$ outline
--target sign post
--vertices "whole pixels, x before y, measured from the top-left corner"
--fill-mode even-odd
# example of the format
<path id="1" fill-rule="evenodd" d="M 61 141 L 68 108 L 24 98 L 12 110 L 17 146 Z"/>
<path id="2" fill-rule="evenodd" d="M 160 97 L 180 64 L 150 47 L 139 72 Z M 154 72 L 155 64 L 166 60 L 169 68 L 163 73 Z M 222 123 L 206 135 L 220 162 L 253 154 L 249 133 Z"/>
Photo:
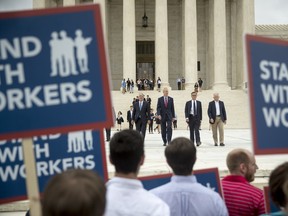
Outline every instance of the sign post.
<path id="1" fill-rule="evenodd" d="M 39 191 L 38 180 L 36 173 L 35 159 L 34 155 L 33 146 L 33 139 L 31 138 L 24 138 L 22 142 L 23 151 L 24 157 L 24 161 L 26 169 L 26 185 L 29 201 L 30 199 L 30 211 L 31 215 L 37 215 L 42 216 L 40 197 Z"/>

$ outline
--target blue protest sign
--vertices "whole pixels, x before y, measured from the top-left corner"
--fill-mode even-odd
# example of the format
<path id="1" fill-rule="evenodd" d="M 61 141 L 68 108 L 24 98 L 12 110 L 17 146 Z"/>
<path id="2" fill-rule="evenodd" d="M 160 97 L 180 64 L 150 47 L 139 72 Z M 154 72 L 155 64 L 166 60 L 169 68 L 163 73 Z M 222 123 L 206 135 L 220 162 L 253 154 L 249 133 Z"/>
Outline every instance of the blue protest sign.
<path id="1" fill-rule="evenodd" d="M 0 128 L 0 139 L 7 139 L 27 137 L 56 133 L 65 133 L 71 131 L 110 127 L 113 123 L 110 92 L 106 60 L 99 5 L 88 5 L 84 6 L 25 11 L 19 12 L 0 13 L 0 117 L 1 121 Z"/>
<path id="2" fill-rule="evenodd" d="M 39 137 L 34 137 L 34 149 L 36 161 L 36 167 L 40 192 L 43 192 L 46 182 L 54 175 L 68 169 L 74 168 L 94 170 L 107 181 L 108 177 L 107 168 L 103 132 L 87 130 L 85 131 L 81 131 L 71 132 L 63 135 L 59 134 L 47 135 Z M 10 141 L 0 141 L 0 160 L 1 164 L 0 169 L 0 204 L 20 200 L 27 199 L 25 182 L 26 178 L 25 171 L 25 166 L 23 160 L 23 153 L 21 143 L 21 139 L 14 139 Z"/>
<path id="3" fill-rule="evenodd" d="M 218 168 L 208 168 L 210 169 L 205 169 L 197 170 L 193 171 L 193 173 L 196 177 L 197 178 L 197 182 L 201 184 L 206 187 L 207 187 L 223 196 L 222 193 L 222 188 L 219 176 Z M 170 182 L 170 180 L 172 175 L 170 172 L 169 174 L 165 174 L 152 176 L 140 177 L 139 180 L 141 180 L 145 189 L 150 190 L 154 188 Z"/>
<path id="4" fill-rule="evenodd" d="M 264 188 L 264 195 L 265 203 L 266 211 L 267 213 L 278 212 L 282 210 L 277 206 L 276 206 L 272 200 L 270 195 L 269 188 L 270 187 L 266 186 Z"/>
<path id="5" fill-rule="evenodd" d="M 288 124 L 288 110 L 287 106 L 288 102 L 288 90 L 287 86 L 288 76 L 288 63 L 287 59 L 288 51 L 288 42 L 274 39 L 270 39 L 251 35 L 246 35 L 246 46 L 249 84 L 248 82 L 250 101 L 251 116 L 252 122 L 253 140 L 254 150 L 255 154 L 263 154 L 288 153 L 288 145 L 286 139 Z"/>

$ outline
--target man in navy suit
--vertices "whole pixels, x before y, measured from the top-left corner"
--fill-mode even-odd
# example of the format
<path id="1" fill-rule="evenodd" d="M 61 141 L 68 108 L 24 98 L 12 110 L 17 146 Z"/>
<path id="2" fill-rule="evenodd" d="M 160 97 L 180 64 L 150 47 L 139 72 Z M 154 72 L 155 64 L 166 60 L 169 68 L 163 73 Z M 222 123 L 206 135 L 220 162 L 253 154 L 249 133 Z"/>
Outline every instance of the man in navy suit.
<path id="1" fill-rule="evenodd" d="M 132 118 L 133 120 L 132 125 L 135 121 L 136 129 L 136 130 L 140 132 L 142 134 L 143 138 L 144 140 L 145 138 L 146 130 L 147 120 L 149 125 L 150 121 L 149 119 L 150 111 L 150 106 L 148 102 L 146 101 L 144 101 L 144 95 L 143 93 L 139 93 L 139 101 L 134 103 L 133 108 Z"/>
<path id="2" fill-rule="evenodd" d="M 190 139 L 193 143 L 193 145 L 195 140 L 194 135 L 195 132 L 196 141 L 196 145 L 198 146 L 201 145 L 200 136 L 199 130 L 202 119 L 202 105 L 200 101 L 196 100 L 197 96 L 197 92 L 192 92 L 191 94 L 192 100 L 187 101 L 185 107 L 185 115 L 186 121 L 189 125 L 190 131 Z"/>
<path id="3" fill-rule="evenodd" d="M 209 121 L 212 127 L 212 128 L 214 143 L 215 146 L 218 146 L 218 138 L 217 129 L 219 129 L 220 141 L 220 146 L 225 146 L 224 141 L 224 124 L 226 124 L 227 119 L 225 107 L 223 102 L 219 100 L 219 95 L 218 93 L 214 93 L 213 95 L 214 101 L 212 101 L 209 103 L 208 110 L 207 112 L 209 117 Z"/>
<path id="4" fill-rule="evenodd" d="M 165 146 L 171 142 L 172 134 L 172 123 L 175 119 L 175 115 L 174 104 L 173 98 L 168 96 L 168 89 L 166 86 L 163 90 L 163 96 L 159 98 L 158 99 L 157 106 L 157 110 L 158 118 L 160 119 L 161 123 L 161 131 L 163 143 L 163 146 Z"/>

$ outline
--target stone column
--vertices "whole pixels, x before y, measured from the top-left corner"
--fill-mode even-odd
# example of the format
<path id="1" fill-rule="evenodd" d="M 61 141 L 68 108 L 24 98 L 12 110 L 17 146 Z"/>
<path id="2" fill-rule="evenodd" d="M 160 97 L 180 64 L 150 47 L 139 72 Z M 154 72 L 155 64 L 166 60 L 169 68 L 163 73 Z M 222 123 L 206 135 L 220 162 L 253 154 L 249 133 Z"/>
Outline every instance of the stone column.
<path id="1" fill-rule="evenodd" d="M 185 89 L 193 89 L 194 85 L 198 78 L 197 73 L 197 25 L 196 0 L 184 0 L 183 6 L 184 18 L 183 23 L 184 21 L 184 63 L 185 79 L 186 83 L 185 84 Z"/>
<path id="2" fill-rule="evenodd" d="M 38 9 L 42 8 L 45 8 L 46 6 L 46 0 L 33 0 L 33 8 L 35 9 L 40 8 Z"/>
<path id="3" fill-rule="evenodd" d="M 226 9 L 225 0 L 213 0 L 214 2 L 214 36 L 214 82 L 213 89 L 219 90 L 217 89 L 219 89 L 223 90 L 228 89 L 227 78 L 227 71 L 226 42 Z"/>
<path id="4" fill-rule="evenodd" d="M 155 59 L 156 81 L 159 76 L 161 78 L 162 84 L 161 86 L 169 86 L 168 67 L 168 17 L 167 0 L 156 0 L 155 3 L 155 55 Z"/>
<path id="5" fill-rule="evenodd" d="M 107 6 L 106 5 L 106 0 L 93 0 L 93 3 L 99 4 L 100 6 L 101 15 L 102 23 L 102 24 L 104 39 L 107 46 L 108 39 L 107 36 L 107 28 L 108 30 L 106 15 Z"/>
<path id="6" fill-rule="evenodd" d="M 63 0 L 63 6 L 72 6 L 76 5 L 76 0 Z"/>
<path id="7" fill-rule="evenodd" d="M 123 0 L 123 77 L 126 81 L 129 77 L 130 81 L 132 78 L 135 82 L 136 74 L 136 43 L 135 30 L 136 32 L 135 23 L 135 0 Z"/>
<path id="8" fill-rule="evenodd" d="M 245 47 L 244 38 L 243 38 L 245 34 L 254 34 L 255 32 L 255 23 L 254 4 L 254 0 L 238 0 L 237 3 L 237 24 L 238 22 L 237 31 L 237 77 L 239 81 L 237 83 L 239 88 L 246 89 L 247 87 L 247 70 L 246 65 L 243 64 L 246 62 L 244 58 Z"/>

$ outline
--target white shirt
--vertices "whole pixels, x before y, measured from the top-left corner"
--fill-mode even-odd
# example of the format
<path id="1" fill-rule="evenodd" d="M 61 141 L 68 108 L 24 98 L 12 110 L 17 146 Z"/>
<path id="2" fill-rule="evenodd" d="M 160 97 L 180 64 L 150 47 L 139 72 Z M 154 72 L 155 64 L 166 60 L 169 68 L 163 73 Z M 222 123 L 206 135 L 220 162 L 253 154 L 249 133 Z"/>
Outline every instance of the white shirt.
<path id="1" fill-rule="evenodd" d="M 219 101 L 215 101 L 216 114 L 217 115 L 215 116 L 220 115 L 220 108 Z"/>
<path id="2" fill-rule="evenodd" d="M 168 183 L 156 188 L 150 191 L 168 204 L 171 212 L 171 216 L 228 216 L 228 212 L 224 202 L 219 194 L 209 189 L 198 183 L 195 176 L 191 175 L 192 176 L 172 176 L 171 181 Z"/>
<path id="3" fill-rule="evenodd" d="M 197 111 L 197 104 L 196 100 L 191 100 L 191 109 L 190 113 L 191 115 L 195 115 L 197 113 L 195 113 L 193 104 L 195 101 L 195 108 Z"/>
<path id="4" fill-rule="evenodd" d="M 141 181 L 134 179 L 129 179 L 117 177 L 114 177 L 106 183 L 107 190 L 106 197 L 106 207 L 105 216 L 169 216 L 170 212 L 169 208 L 166 203 L 154 195 L 143 188 Z"/>

